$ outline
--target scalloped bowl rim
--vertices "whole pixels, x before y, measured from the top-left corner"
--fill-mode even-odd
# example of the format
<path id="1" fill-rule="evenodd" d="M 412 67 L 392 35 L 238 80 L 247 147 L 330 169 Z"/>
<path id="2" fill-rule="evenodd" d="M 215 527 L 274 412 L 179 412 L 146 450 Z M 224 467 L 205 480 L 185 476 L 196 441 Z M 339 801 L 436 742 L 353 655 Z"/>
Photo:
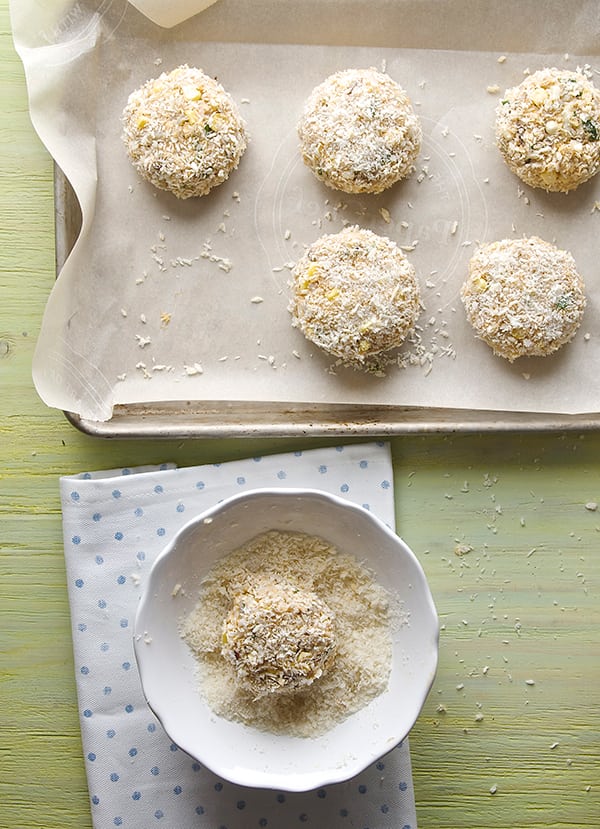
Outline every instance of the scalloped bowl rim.
<path id="1" fill-rule="evenodd" d="M 167 543 L 151 568 L 136 611 L 133 639 L 135 655 L 145 700 L 175 744 L 219 776 L 239 785 L 288 791 L 305 791 L 350 779 L 395 747 L 408 735 L 430 691 L 438 665 L 439 620 L 424 571 L 414 553 L 398 535 L 374 514 L 350 500 L 316 489 L 298 488 L 259 488 L 228 497 L 189 520 Z M 409 621 L 393 630 L 392 670 L 388 687 L 379 697 L 322 736 L 307 739 L 268 733 L 217 717 L 201 696 L 198 683 L 198 664 L 179 633 L 179 622 L 196 606 L 200 581 L 215 561 L 267 529 L 287 530 L 322 536 L 372 569 L 378 582 L 392 589 Z M 209 557 L 198 559 L 195 547 L 204 544 Z M 362 545 L 378 540 L 377 554 Z"/>

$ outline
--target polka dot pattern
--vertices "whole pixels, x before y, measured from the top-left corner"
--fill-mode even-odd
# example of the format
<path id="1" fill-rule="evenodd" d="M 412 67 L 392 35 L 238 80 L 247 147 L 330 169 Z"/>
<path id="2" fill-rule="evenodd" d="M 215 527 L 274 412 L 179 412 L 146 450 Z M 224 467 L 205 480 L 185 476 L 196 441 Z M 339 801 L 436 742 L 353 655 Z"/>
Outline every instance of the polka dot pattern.
<path id="1" fill-rule="evenodd" d="M 393 527 L 394 517 L 391 454 L 387 443 L 368 443 L 310 450 L 179 470 L 170 465 L 91 473 L 61 478 L 66 567 L 73 626 L 73 644 L 83 746 L 94 828 L 182 826 L 191 829 L 240 829 L 304 825 L 316 829 L 357 826 L 361 829 L 417 829 L 407 740 L 353 780 L 305 793 L 286 793 L 240 787 L 221 780 L 174 745 L 147 706 L 142 693 L 133 651 L 132 627 L 140 590 L 156 557 L 173 534 L 194 515 L 236 492 L 259 487 L 311 487 L 340 495 L 365 506 Z"/>

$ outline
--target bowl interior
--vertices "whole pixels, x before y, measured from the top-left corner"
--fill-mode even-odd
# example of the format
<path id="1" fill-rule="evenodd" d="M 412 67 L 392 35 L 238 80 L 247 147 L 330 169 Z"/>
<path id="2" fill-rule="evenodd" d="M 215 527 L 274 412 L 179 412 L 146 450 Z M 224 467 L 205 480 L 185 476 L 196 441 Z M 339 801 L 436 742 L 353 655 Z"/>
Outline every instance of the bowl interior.
<path id="1" fill-rule="evenodd" d="M 410 732 L 430 688 L 437 668 L 438 619 L 422 568 L 413 553 L 393 532 L 363 508 L 318 491 L 258 490 L 231 498 L 186 524 L 155 562 L 139 604 L 134 631 L 135 652 L 146 699 L 174 742 L 221 777 L 242 785 L 300 791 L 351 778 L 399 743 Z M 320 535 L 345 552 L 366 563 L 379 583 L 387 587 L 400 605 L 405 623 L 394 626 L 392 670 L 387 691 L 321 737 L 301 738 L 266 733 L 216 716 L 198 693 L 197 663 L 179 633 L 180 621 L 197 603 L 201 580 L 215 562 L 256 535 L 272 529 Z"/>

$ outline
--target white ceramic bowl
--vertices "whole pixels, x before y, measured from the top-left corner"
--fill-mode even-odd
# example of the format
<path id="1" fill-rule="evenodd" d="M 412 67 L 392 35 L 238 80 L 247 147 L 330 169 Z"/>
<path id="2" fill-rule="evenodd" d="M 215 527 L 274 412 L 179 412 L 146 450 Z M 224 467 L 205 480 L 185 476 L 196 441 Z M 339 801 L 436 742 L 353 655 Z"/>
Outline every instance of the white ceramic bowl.
<path id="1" fill-rule="evenodd" d="M 350 779 L 399 743 L 410 731 L 430 690 L 437 667 L 439 624 L 433 600 L 423 571 L 415 555 L 393 531 L 363 507 L 317 490 L 285 489 L 260 489 L 240 494 L 224 501 L 188 522 L 164 549 L 152 567 L 137 610 L 134 635 L 135 651 L 145 697 L 172 741 L 219 776 L 237 784 L 287 791 L 303 791 Z M 196 606 L 201 580 L 215 562 L 260 533 L 273 529 L 319 535 L 342 551 L 365 563 L 374 573 L 375 580 L 396 594 L 409 621 L 393 631 L 392 670 L 387 690 L 363 708 L 321 736 L 313 738 L 282 736 L 264 732 L 215 716 L 198 691 L 197 662 L 179 634 L 179 621 Z M 174 585 L 184 588 L 173 596 Z"/>

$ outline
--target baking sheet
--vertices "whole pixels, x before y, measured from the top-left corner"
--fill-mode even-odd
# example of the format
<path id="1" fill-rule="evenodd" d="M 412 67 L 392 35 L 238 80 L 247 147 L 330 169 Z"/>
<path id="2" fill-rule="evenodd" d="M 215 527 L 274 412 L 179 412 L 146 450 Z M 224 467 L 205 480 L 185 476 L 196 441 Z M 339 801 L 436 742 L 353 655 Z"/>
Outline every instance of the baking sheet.
<path id="1" fill-rule="evenodd" d="M 526 189 L 506 170 L 493 143 L 493 111 L 503 89 L 544 64 L 574 67 L 589 64 L 595 73 L 595 55 L 406 47 L 404 30 L 396 29 L 398 47 L 385 15 L 398 23 L 398 11 L 413 4 L 375 3 L 370 12 L 380 12 L 375 36 L 361 25 L 360 15 L 351 27 L 347 14 L 357 4 L 326 3 L 321 17 L 332 22 L 332 9 L 345 25 L 327 30 L 318 25 L 319 39 L 332 42 L 307 42 L 306 16 L 316 8 L 295 3 L 279 4 L 303 24 L 295 28 L 303 42 L 231 42 L 248 31 L 239 19 L 229 41 L 201 41 L 199 23 L 208 23 L 202 34 L 217 33 L 219 20 L 231 22 L 236 5 L 225 0 L 166 34 L 135 13 L 109 4 L 95 29 L 85 29 L 85 49 L 74 50 L 73 38 L 67 38 L 69 82 L 56 101 L 69 129 L 75 120 L 76 130 L 61 136 L 68 174 L 83 202 L 83 231 L 49 301 L 33 370 L 39 392 L 48 403 L 94 423 L 110 419 L 116 403 L 121 411 L 145 410 L 148 420 L 159 402 L 199 401 L 191 408 L 224 412 L 252 404 L 274 412 L 355 410 L 451 412 L 450 422 L 461 423 L 460 413 L 476 410 L 487 423 L 500 420 L 494 411 L 511 412 L 523 421 L 554 422 L 548 415 L 575 415 L 588 421 L 600 407 L 595 368 L 600 341 L 598 336 L 598 277 L 593 266 L 600 182 L 591 182 L 566 197 Z M 401 366 L 388 366 L 380 377 L 336 366 L 288 325 L 287 281 L 291 264 L 314 238 L 355 222 L 393 238 L 406 248 L 420 276 L 425 307 L 415 341 L 402 351 Z M 207 199 L 180 202 L 136 179 L 119 143 L 119 114 L 130 91 L 148 78 L 185 60 L 217 75 L 240 102 L 253 139 L 239 170 Z M 383 67 L 407 88 L 424 124 L 424 146 L 413 177 L 379 197 L 347 196 L 325 188 L 301 165 L 294 128 L 304 96 L 331 71 L 350 65 Z M 551 359 L 519 361 L 510 366 L 476 341 L 465 320 L 457 294 L 476 242 L 535 233 L 572 251 L 588 284 L 588 307 L 580 336 Z M 577 4 L 568 13 L 579 22 L 594 4 Z M 565 31 L 561 45 L 582 37 L 580 28 Z M 65 143 L 78 149 L 79 167 L 64 150 Z M 545 33 L 548 38 L 560 17 L 558 5 Z M 457 47 L 457 31 L 449 32 L 448 42 Z M 90 181 L 90 165 L 98 170 L 97 183 Z M 476 29 L 467 44 L 479 45 Z M 259 18 L 269 4 L 255 6 Z M 489 48 L 489 31 L 480 41 Z"/>
<path id="2" fill-rule="evenodd" d="M 358 436 L 417 434 L 434 432 L 535 431 L 576 430 L 580 432 L 600 428 L 600 415 L 568 415 L 520 412 L 498 412 L 483 410 L 391 406 L 309 405 L 247 401 L 178 401 L 170 402 L 152 401 L 147 404 L 115 406 L 110 420 L 104 422 L 87 420 L 76 414 L 67 411 L 67 418 L 81 431 L 103 438 L 192 437 L 227 438 L 244 436 L 265 437 L 315 436 L 346 434 Z M 81 216 L 77 201 L 61 170 L 57 168 L 55 178 L 57 272 L 61 268 L 80 232 Z"/>

